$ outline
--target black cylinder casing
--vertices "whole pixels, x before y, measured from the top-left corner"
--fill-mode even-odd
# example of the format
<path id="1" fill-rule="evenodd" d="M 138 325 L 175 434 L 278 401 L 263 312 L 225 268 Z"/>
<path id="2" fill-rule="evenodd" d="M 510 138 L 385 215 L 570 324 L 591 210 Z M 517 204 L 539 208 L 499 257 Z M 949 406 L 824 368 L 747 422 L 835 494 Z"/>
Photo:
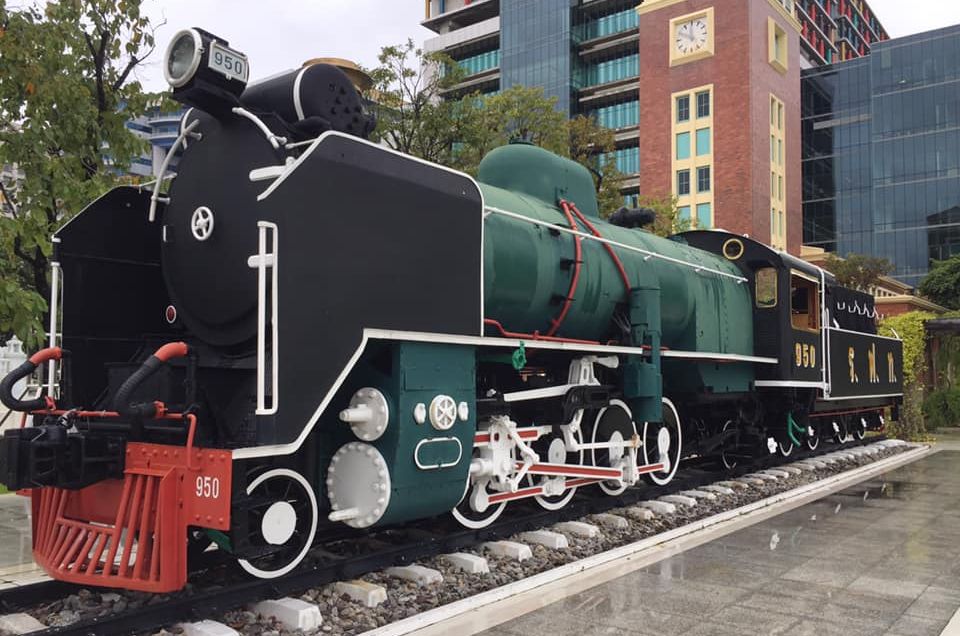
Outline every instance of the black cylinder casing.
<path id="1" fill-rule="evenodd" d="M 303 135 L 315 135 L 328 130 L 334 130 L 365 138 L 373 131 L 374 118 L 366 112 L 363 100 L 346 74 L 337 67 L 327 64 L 315 64 L 276 76 L 247 87 L 241 98 L 242 105 L 252 111 L 274 113 Z"/>

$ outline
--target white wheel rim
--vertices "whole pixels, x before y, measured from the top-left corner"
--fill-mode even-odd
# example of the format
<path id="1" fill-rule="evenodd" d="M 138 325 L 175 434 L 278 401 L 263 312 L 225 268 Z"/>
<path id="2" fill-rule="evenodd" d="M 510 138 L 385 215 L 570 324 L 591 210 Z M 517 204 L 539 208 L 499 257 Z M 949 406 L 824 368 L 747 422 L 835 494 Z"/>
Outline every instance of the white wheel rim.
<path id="1" fill-rule="evenodd" d="M 679 467 L 682 450 L 682 427 L 678 412 L 672 401 L 665 397 L 662 399 L 663 407 L 669 408 L 673 416 L 673 420 L 676 425 L 676 437 L 677 459 L 670 467 L 670 471 L 665 475 L 661 472 L 656 472 L 648 473 L 649 478 L 657 485 L 665 485 L 672 481 Z M 646 444 L 644 444 L 643 449 L 644 463 L 648 465 L 651 464 Z M 643 438 L 645 442 L 647 438 L 647 428 L 651 424 L 645 422 Z M 667 427 L 665 417 L 664 422 L 663 428 Z M 659 460 L 659 456 L 655 459 Z"/>
<path id="2" fill-rule="evenodd" d="M 609 405 L 600 410 L 596 418 L 591 439 L 594 444 L 598 442 L 596 437 L 597 433 L 598 425 L 606 411 L 613 407 L 619 407 L 626 413 L 631 423 L 631 427 L 635 436 L 636 433 L 636 425 L 633 419 L 632 412 L 625 403 L 618 399 L 614 399 L 609 402 Z M 616 496 L 626 491 L 629 485 L 622 483 L 617 486 L 611 486 L 609 482 L 602 481 L 597 483 L 601 490 L 606 494 L 612 496 Z M 624 453 L 624 447 L 622 444 L 617 447 L 612 448 L 608 450 L 608 454 L 611 460 L 621 458 Z M 610 438 L 612 440 L 618 438 L 621 443 L 624 441 L 623 435 L 618 431 L 614 431 Z M 596 449 L 592 449 L 591 458 L 594 466 L 597 466 L 596 453 Z M 620 453 L 615 456 L 618 451 Z"/>
<path id="3" fill-rule="evenodd" d="M 727 458 L 727 453 L 723 451 L 721 446 L 721 460 L 725 468 L 729 470 L 735 468 L 738 462 L 735 459 L 731 461 Z M 727 420 L 724 424 L 722 428 L 721 433 L 727 432 L 727 429 L 734 423 L 730 420 Z"/>
<path id="4" fill-rule="evenodd" d="M 502 513 L 506 507 L 507 502 L 503 502 L 490 507 L 486 510 L 493 510 L 490 514 L 482 519 L 476 520 L 468 518 L 459 511 L 457 507 L 454 507 L 451 512 L 455 519 L 463 526 L 470 529 L 481 529 L 493 523 Z M 464 496 L 466 498 L 471 488 L 471 480 L 468 478 Z"/>
<path id="5" fill-rule="evenodd" d="M 577 486 L 565 490 L 563 494 L 557 498 L 540 495 L 534 497 L 538 504 L 545 509 L 551 511 L 559 510 L 566 506 L 573 497 L 577 490 Z M 566 460 L 565 444 L 561 439 L 557 438 L 550 444 L 550 460 L 553 461 L 553 454 L 555 445 L 559 442 L 564 449 L 562 461 Z M 582 442 L 582 432 L 578 429 L 575 435 L 576 442 Z M 579 463 L 583 463 L 584 450 L 579 451 Z"/>
<path id="6" fill-rule="evenodd" d="M 488 506 L 487 510 L 494 509 L 489 515 L 479 520 L 474 520 L 467 517 L 460 512 L 457 507 L 465 500 L 469 502 L 468 497 L 474 484 L 472 477 L 468 476 L 466 480 L 464 492 L 461 499 L 451 511 L 452 515 L 460 524 L 469 529 L 481 529 L 493 523 L 501 515 L 508 502 L 503 502 L 499 504 L 495 504 L 496 507 Z M 484 482 L 484 488 L 486 488 L 486 482 Z"/>
<path id="7" fill-rule="evenodd" d="M 238 564 L 247 572 L 253 576 L 260 578 L 269 579 L 280 577 L 288 573 L 300 564 L 311 548 L 318 524 L 318 507 L 315 493 L 307 480 L 297 472 L 287 469 L 275 469 L 259 475 L 247 488 L 246 492 L 249 496 L 258 486 L 269 479 L 285 477 L 293 480 L 302 486 L 308 497 L 311 514 L 311 523 L 309 532 L 303 548 L 292 561 L 282 568 L 275 570 L 265 570 L 258 568 L 245 559 L 238 559 Z"/>
<path id="8" fill-rule="evenodd" d="M 284 545 L 293 535 L 296 528 L 297 517 L 294 507 L 286 501 L 277 501 L 270 506 L 264 515 L 261 525 L 261 532 L 266 542 L 272 545 Z"/>

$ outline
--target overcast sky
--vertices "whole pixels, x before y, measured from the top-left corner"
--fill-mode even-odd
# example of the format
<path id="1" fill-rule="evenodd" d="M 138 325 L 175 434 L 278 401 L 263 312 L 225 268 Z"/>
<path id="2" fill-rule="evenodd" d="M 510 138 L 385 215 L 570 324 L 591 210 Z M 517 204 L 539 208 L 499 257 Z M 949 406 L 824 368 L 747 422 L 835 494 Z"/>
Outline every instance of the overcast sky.
<path id="1" fill-rule="evenodd" d="M 167 23 L 157 33 L 158 48 L 150 61 L 138 74 L 148 90 L 157 91 L 165 88 L 159 61 L 170 38 L 177 30 L 191 26 L 200 26 L 230 41 L 231 45 L 250 56 L 251 78 L 257 78 L 300 65 L 306 58 L 331 56 L 349 58 L 365 66 L 375 66 L 377 53 L 383 45 L 402 43 L 409 38 L 420 44 L 433 33 L 420 26 L 424 11 L 424 0 L 145 0 L 145 7 L 156 23 L 164 19 Z M 960 23 L 960 2 L 952 0 L 868 0 L 893 38 Z"/>

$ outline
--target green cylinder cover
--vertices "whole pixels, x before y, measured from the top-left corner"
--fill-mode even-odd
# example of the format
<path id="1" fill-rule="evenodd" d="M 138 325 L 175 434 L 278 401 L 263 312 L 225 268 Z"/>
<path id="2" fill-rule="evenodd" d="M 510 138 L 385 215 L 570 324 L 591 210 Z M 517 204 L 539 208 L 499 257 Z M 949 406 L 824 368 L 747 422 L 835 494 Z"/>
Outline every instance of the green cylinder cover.
<path id="1" fill-rule="evenodd" d="M 738 280 L 742 272 L 724 258 L 642 230 L 615 226 L 595 216 L 597 206 L 592 177 L 584 167 L 534 146 L 512 145 L 492 151 L 481 165 L 479 177 L 486 206 L 563 227 L 570 227 L 567 218 L 558 206 L 561 198 L 575 203 L 602 237 L 664 257 L 654 257 L 614 246 L 632 286 L 655 287 L 661 292 L 662 345 L 674 349 L 751 355 L 753 351 L 752 304 L 749 287 Z M 570 290 L 575 254 L 575 236 L 537 224 L 494 213 L 486 216 L 484 245 L 485 317 L 498 321 L 508 331 L 547 334 Z M 565 319 L 555 336 L 601 341 L 616 335 L 614 313 L 627 305 L 628 291 L 612 258 L 599 241 L 583 239 L 579 281 Z M 577 230 L 589 234 L 590 230 L 577 220 Z M 498 335 L 497 329 L 488 329 L 488 335 Z M 730 274 L 722 277 L 706 269 Z"/>

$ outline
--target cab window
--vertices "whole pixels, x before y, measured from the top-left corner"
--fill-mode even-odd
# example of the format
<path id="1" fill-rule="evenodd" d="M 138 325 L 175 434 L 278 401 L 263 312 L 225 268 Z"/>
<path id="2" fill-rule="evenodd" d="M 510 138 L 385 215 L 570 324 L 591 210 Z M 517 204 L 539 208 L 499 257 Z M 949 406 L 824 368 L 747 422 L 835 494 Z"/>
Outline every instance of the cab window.
<path id="1" fill-rule="evenodd" d="M 771 266 L 766 268 L 758 269 L 755 276 L 755 294 L 756 304 L 758 308 L 771 308 L 777 306 L 777 270 Z"/>
<path id="2" fill-rule="evenodd" d="M 819 330 L 819 285 L 811 280 L 794 274 L 791 278 L 791 324 L 794 329 L 813 331 Z"/>

